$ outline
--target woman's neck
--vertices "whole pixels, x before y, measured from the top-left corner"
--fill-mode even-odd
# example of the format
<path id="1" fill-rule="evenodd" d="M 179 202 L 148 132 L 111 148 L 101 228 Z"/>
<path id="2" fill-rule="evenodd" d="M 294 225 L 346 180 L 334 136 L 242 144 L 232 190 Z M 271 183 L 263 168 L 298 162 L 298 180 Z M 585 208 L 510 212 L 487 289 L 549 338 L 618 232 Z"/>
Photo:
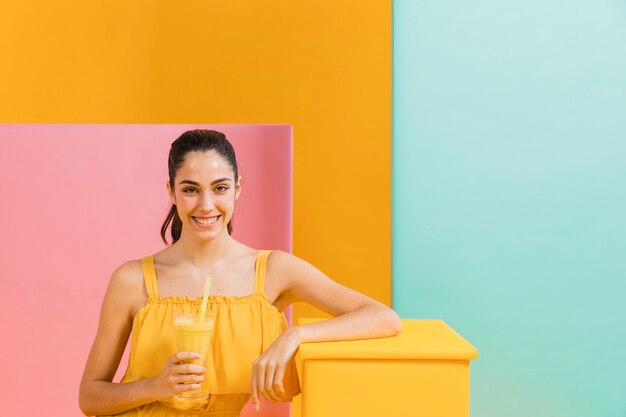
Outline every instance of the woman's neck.
<path id="1" fill-rule="evenodd" d="M 218 264 L 231 257 L 234 251 L 240 244 L 236 241 L 226 232 L 215 239 L 203 241 L 194 237 L 186 238 L 184 232 L 180 238 L 171 248 L 180 261 L 199 267 Z"/>

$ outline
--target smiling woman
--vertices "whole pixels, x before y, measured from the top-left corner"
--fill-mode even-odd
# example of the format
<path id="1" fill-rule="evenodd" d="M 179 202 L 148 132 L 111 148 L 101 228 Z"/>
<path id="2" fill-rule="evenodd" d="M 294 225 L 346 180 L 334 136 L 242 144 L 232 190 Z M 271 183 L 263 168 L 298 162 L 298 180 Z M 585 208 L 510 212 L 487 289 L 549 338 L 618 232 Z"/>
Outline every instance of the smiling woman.
<path id="1" fill-rule="evenodd" d="M 166 186 L 172 205 L 161 229 L 161 235 L 165 243 L 169 227 L 172 243 L 160 252 L 127 262 L 116 269 L 111 278 L 103 303 L 98 331 L 85 368 L 80 390 L 80 407 L 86 415 L 165 416 L 192 416 L 204 413 L 226 417 L 238 416 L 250 396 L 258 410 L 260 394 L 272 402 L 289 401 L 300 392 L 293 357 L 301 342 L 359 339 L 390 336 L 400 332 L 401 324 L 398 315 L 385 305 L 335 282 L 309 263 L 286 252 L 255 249 L 238 242 L 231 236 L 235 203 L 241 194 L 243 179 L 239 176 L 234 149 L 223 133 L 207 130 L 195 130 L 183 133 L 171 146 L 168 163 L 169 177 Z M 177 312 L 196 313 L 201 311 L 203 285 L 207 276 L 214 278 L 208 308 L 214 331 L 207 356 L 198 352 L 178 351 L 174 329 L 174 317 Z M 289 328 L 282 310 L 297 300 L 307 302 L 336 317 L 325 321 Z M 131 331 L 133 336 L 128 369 L 120 384 L 112 382 Z M 190 400 L 179 400 L 198 391 L 207 394 Z M 202 357 L 202 364 L 189 362 Z"/>

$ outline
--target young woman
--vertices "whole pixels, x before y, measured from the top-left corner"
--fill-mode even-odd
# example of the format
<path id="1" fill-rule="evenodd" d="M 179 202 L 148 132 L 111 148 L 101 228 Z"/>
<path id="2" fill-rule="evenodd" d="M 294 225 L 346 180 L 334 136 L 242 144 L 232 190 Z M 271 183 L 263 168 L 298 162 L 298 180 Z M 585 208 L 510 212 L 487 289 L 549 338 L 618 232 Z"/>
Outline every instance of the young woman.
<path id="1" fill-rule="evenodd" d="M 210 413 L 215 417 L 237 417 L 251 395 L 258 411 L 260 394 L 270 401 L 288 401 L 299 392 L 293 357 L 301 342 L 311 342 L 358 339 L 391 336 L 401 332 L 401 321 L 394 311 L 379 302 L 335 282 L 304 260 L 283 251 L 259 251 L 237 241 L 230 236 L 235 203 L 242 190 L 242 179 L 238 174 L 234 149 L 222 133 L 206 130 L 184 132 L 171 146 L 168 163 L 170 180 L 165 184 L 173 205 L 161 230 L 163 241 L 170 222 L 172 244 L 156 254 L 124 263 L 114 271 L 103 301 L 98 331 L 86 365 L 80 388 L 80 408 L 87 415 L 162 416 L 184 417 Z M 210 353 L 203 367 L 184 362 L 200 356 L 193 352 L 177 352 L 173 329 L 174 311 L 199 312 L 206 275 L 214 279 L 208 309 L 215 314 L 214 333 Z M 282 311 L 295 301 L 307 302 L 335 317 L 325 321 L 289 328 Z M 204 387 L 210 394 L 207 399 L 184 410 L 172 398 L 177 394 Z M 133 335 L 128 369 L 120 384 L 112 381 L 132 329 Z"/>

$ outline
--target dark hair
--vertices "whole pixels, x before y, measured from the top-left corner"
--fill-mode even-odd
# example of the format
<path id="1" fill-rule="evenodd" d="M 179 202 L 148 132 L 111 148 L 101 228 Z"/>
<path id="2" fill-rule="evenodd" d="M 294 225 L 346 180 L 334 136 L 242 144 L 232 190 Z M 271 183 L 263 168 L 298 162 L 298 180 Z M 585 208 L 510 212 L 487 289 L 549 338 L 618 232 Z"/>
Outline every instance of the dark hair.
<path id="1" fill-rule="evenodd" d="M 175 187 L 175 175 L 184 162 L 187 154 L 194 151 L 198 152 L 215 151 L 233 167 L 235 183 L 238 181 L 238 173 L 235 152 L 231 144 L 223 133 L 217 131 L 197 129 L 197 130 L 186 131 L 171 144 L 168 160 L 168 169 L 170 186 L 173 191 Z M 176 205 L 172 204 L 164 222 L 161 228 L 161 236 L 166 245 L 168 244 L 166 237 L 166 231 L 171 221 L 171 230 L 172 244 L 179 240 L 182 230 L 182 222 L 178 215 Z M 233 229 L 232 224 L 233 219 L 232 217 L 227 226 L 228 233 L 231 234 Z"/>

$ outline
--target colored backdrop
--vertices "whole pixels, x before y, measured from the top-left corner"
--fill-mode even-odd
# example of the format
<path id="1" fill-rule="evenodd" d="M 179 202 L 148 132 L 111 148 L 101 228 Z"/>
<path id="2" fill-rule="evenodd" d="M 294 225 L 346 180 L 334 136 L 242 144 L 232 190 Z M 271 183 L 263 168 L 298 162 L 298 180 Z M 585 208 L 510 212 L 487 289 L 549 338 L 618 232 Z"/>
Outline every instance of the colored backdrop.
<path id="1" fill-rule="evenodd" d="M 471 415 L 477 417 L 622 417 L 626 415 L 625 362 L 626 226 L 626 48 L 626 10 L 622 1 L 487 1 L 467 2 L 452 0 L 418 2 L 400 0 L 394 1 L 393 303 L 403 318 L 442 318 L 480 350 L 479 359 L 471 364 Z"/>
<path id="2" fill-rule="evenodd" d="M 108 3 L 51 0 L 36 2 L 3 2 L 0 8 L 0 45 L 6 65 L 0 65 L 0 123 L 254 123 L 287 124 L 293 127 L 293 162 L 294 253 L 317 266 L 334 279 L 389 304 L 391 299 L 390 199 L 391 121 L 391 2 L 386 0 L 366 5 L 355 0 L 302 3 L 273 0 L 258 2 L 239 0 L 224 2 L 189 1 L 185 2 L 147 1 Z M 294 315 L 318 315 L 315 309 L 296 303 Z"/>

